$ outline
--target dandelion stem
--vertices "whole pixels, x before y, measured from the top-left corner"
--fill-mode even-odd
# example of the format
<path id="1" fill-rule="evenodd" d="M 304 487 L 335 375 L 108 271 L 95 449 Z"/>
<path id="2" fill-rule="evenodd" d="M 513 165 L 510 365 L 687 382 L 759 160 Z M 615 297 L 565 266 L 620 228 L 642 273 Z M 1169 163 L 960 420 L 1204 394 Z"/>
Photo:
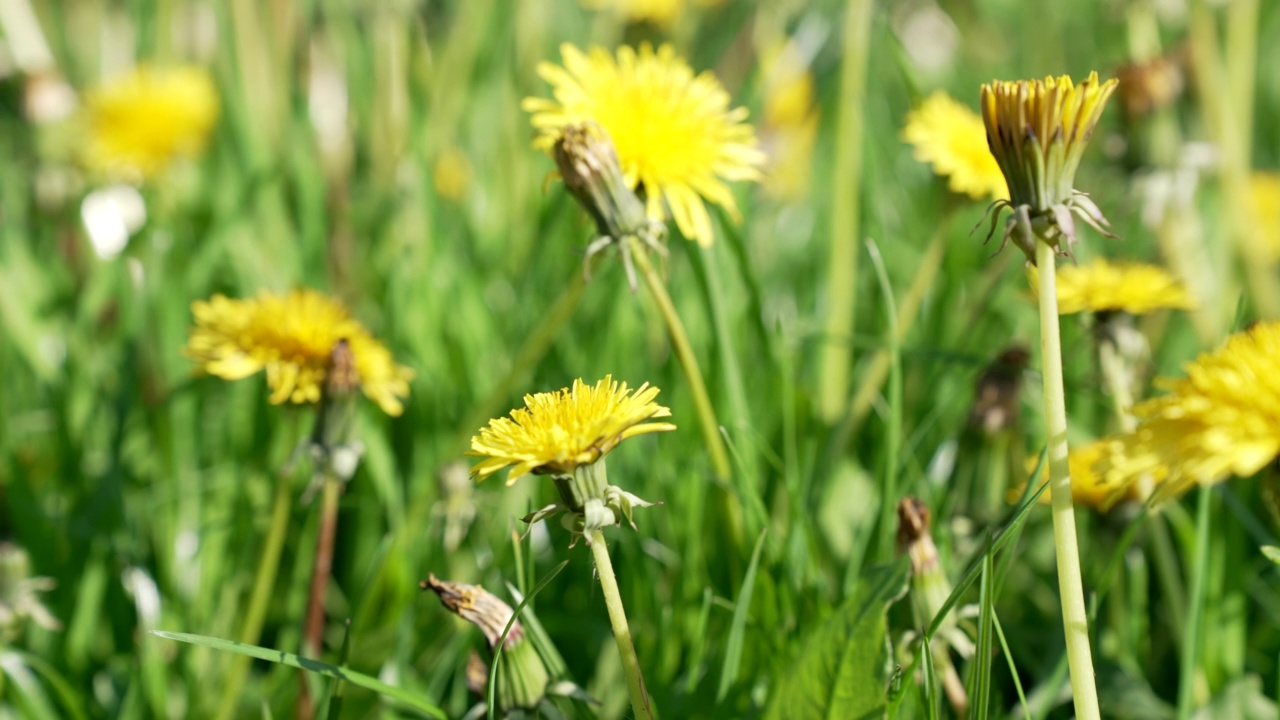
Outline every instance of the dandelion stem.
<path id="1" fill-rule="evenodd" d="M 697 361 L 683 324 L 665 286 L 648 258 L 646 249 L 639 239 L 633 236 L 628 239 L 631 255 L 667 327 L 673 350 L 685 375 L 691 391 L 703 436 L 714 471 L 720 480 L 728 482 L 732 475 L 729 459 L 719 429 L 719 425 Z M 728 505 L 735 538 L 741 537 L 741 519 L 736 505 Z"/>
<path id="2" fill-rule="evenodd" d="M 1210 487 L 1202 486 L 1199 490 L 1195 531 L 1195 540 L 1192 573 L 1191 602 L 1185 625 L 1180 662 L 1180 674 L 1177 702 L 1177 720 L 1185 720 L 1191 716 L 1195 697 L 1196 675 L 1203 629 L 1211 517 L 1210 513 L 1212 492 Z"/>
<path id="3" fill-rule="evenodd" d="M 642 720 L 655 720 L 644 682 L 610 558 L 603 533 L 599 528 L 591 531 L 589 539 L 606 605 L 626 676 L 632 707 L 636 717 Z"/>
<path id="4" fill-rule="evenodd" d="M 278 477 L 270 524 L 263 550 L 261 562 L 255 579 L 239 640 L 243 644 L 256 645 L 259 640 L 267 609 L 271 599 L 287 530 L 291 500 L 291 485 L 288 473 L 282 472 Z M 233 659 L 220 706 L 216 717 L 220 720 L 227 720 L 236 716 L 239 697 L 251 660 L 248 656 L 236 655 Z"/>
<path id="5" fill-rule="evenodd" d="M 1057 298 L 1054 247 L 1042 239 L 1035 242 L 1040 287 L 1039 300 L 1041 327 L 1041 356 L 1052 503 L 1052 519 L 1068 664 L 1076 715 L 1081 720 L 1099 720 L 1100 716 L 1090 645 L 1068 464 L 1067 424 Z"/>
<path id="6" fill-rule="evenodd" d="M 316 548 L 306 614 L 301 656 L 314 658 L 319 657 L 323 648 L 323 634 L 325 622 L 324 600 L 332 573 L 332 564 L 341 486 L 341 482 L 327 463 L 323 475 L 323 486 L 316 542 Z M 299 674 L 299 700 L 297 717 L 302 718 L 312 717 L 311 709 L 312 703 L 307 682 L 307 672 Z"/>

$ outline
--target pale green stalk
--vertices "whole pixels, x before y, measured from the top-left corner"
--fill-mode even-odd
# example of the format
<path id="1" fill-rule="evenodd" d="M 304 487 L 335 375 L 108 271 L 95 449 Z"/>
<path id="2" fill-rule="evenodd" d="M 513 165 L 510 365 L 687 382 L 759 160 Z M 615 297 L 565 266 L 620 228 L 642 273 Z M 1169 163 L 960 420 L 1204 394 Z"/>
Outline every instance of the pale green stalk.
<path id="1" fill-rule="evenodd" d="M 1100 340 L 1098 349 L 1100 369 L 1111 393 L 1113 401 L 1113 407 L 1122 432 L 1131 432 L 1136 429 L 1137 423 L 1131 412 L 1133 405 L 1132 391 L 1125 377 L 1125 364 L 1113 339 L 1105 337 Z"/>
<path id="2" fill-rule="evenodd" d="M 1211 488 L 1203 485 L 1199 490 L 1196 525 L 1190 606 L 1186 619 L 1180 664 L 1180 673 L 1177 708 L 1177 720 L 1185 720 L 1191 716 L 1195 694 L 1196 673 L 1198 664 L 1205 606 L 1206 584 L 1208 569 Z"/>
<path id="3" fill-rule="evenodd" d="M 689 341 L 685 328 L 661 278 L 649 260 L 644 244 L 634 236 L 629 236 L 626 240 L 630 254 L 666 325 L 673 350 L 686 377 L 693 399 L 703 437 L 715 474 L 720 481 L 731 485 L 732 470 L 713 406 L 710 400 L 696 356 Z M 744 535 L 741 507 L 729 493 L 722 493 L 722 512 L 731 539 L 741 547 Z"/>
<path id="4" fill-rule="evenodd" d="M 839 99 L 840 116 L 835 145 L 830 227 L 831 247 L 828 266 L 824 330 L 820 360 L 818 401 L 820 416 L 828 422 L 835 422 L 845 410 L 853 352 L 851 344 L 856 316 L 856 281 L 858 273 L 858 225 L 864 120 L 863 111 L 873 0 L 849 0 L 843 30 L 844 48 Z"/>
<path id="5" fill-rule="evenodd" d="M 247 645 L 256 645 L 259 641 L 268 606 L 273 597 L 273 591 L 288 524 L 291 499 L 291 486 L 288 474 L 282 472 L 278 477 L 269 530 L 262 552 L 262 557 L 251 593 L 242 628 L 238 641 Z M 232 660 L 232 665 L 223 690 L 222 701 L 216 716 L 219 720 L 228 720 L 235 716 L 240 693 L 251 661 L 250 657 L 237 654 Z"/>
<path id="6" fill-rule="evenodd" d="M 1036 240 L 1036 253 L 1040 290 L 1041 352 L 1054 539 L 1068 663 L 1076 715 L 1079 720 L 1100 720 L 1099 708 L 1090 644 L 1068 463 L 1067 425 L 1057 296 L 1054 246 L 1042 240 Z"/>
<path id="7" fill-rule="evenodd" d="M 632 707 L 636 717 L 645 720 L 654 720 L 654 715 L 646 689 L 623 606 L 621 597 L 603 533 L 600 529 L 594 529 L 588 538 L 596 564 L 597 572 L 627 681 Z"/>

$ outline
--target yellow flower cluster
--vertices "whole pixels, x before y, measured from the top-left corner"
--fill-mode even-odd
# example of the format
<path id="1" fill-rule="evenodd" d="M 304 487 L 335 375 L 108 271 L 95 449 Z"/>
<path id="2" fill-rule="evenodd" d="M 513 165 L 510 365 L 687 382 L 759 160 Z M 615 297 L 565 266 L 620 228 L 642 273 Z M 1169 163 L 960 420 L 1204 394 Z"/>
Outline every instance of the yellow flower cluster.
<path id="1" fill-rule="evenodd" d="M 666 422 L 646 422 L 652 419 L 670 417 L 669 409 L 653 402 L 660 390 L 645 384 L 633 390 L 607 376 L 591 387 L 578 378 L 570 389 L 524 396 L 525 408 L 514 409 L 508 418 L 495 418 L 472 439 L 469 455 L 486 458 L 472 468 L 471 473 L 481 480 L 506 467 L 512 466 L 507 482 L 509 486 L 529 472 L 571 474 L 579 466 L 594 463 L 613 450 L 622 440 L 641 434 L 674 430 L 676 425 Z"/>
<path id="2" fill-rule="evenodd" d="M 1156 500 L 1178 496 L 1195 485 L 1217 483 L 1231 476 L 1250 476 L 1280 456 L 1280 321 L 1261 323 L 1228 339 L 1224 346 L 1187 364 L 1185 378 L 1159 382 L 1168 394 L 1139 404 L 1133 411 L 1141 423 L 1135 431 L 1110 439 L 1105 454 L 1095 466 L 1110 487 L 1122 488 L 1145 479 L 1156 484 Z"/>
<path id="3" fill-rule="evenodd" d="M 545 62 L 538 65 L 538 74 L 552 86 L 555 99 L 527 98 L 523 104 L 539 134 L 534 146 L 550 152 L 566 127 L 595 122 L 613 141 L 625 179 L 646 199 L 646 211 L 651 220 L 662 221 L 667 207 L 682 234 L 706 246 L 715 238 L 704 198 L 739 218 L 735 199 L 725 181 L 758 180 L 765 157 L 759 148 L 745 108 L 730 109 L 730 97 L 710 72 L 695 75 L 669 44 L 655 50 L 646 42 L 637 50 L 622 46 L 615 56 L 598 46 L 585 53 L 567 42 L 561 48 L 564 67 Z"/>
<path id="4" fill-rule="evenodd" d="M 1167 309 L 1193 310 L 1197 306 L 1185 285 L 1158 266 L 1134 263 L 1114 263 L 1100 257 L 1081 265 L 1063 265 L 1056 272 L 1059 313 L 1064 315 L 1085 312 L 1123 312 L 1136 315 Z M 1034 268 L 1028 268 L 1028 276 L 1033 292 L 1039 294 L 1039 280 Z"/>
<path id="5" fill-rule="evenodd" d="M 253 299 L 237 300 L 218 295 L 191 305 L 195 321 L 185 352 L 208 373 L 229 380 L 241 379 L 265 370 L 271 391 L 270 402 L 314 403 L 320 401 L 334 345 L 345 339 L 354 357 L 362 391 L 389 415 L 398 416 L 403 410 L 402 399 L 408 396 L 412 370 L 396 364 L 391 354 L 338 302 L 312 290 L 296 290 L 283 295 L 263 292 Z"/>
<path id="6" fill-rule="evenodd" d="M 219 101 L 212 77 L 202 68 L 193 66 L 155 67 L 142 66 L 87 94 L 86 100 L 88 134 L 84 148 L 84 161 L 89 168 L 109 177 L 136 181 L 152 179 L 166 169 L 171 162 L 180 157 L 193 157 L 202 152 L 218 117 Z"/>

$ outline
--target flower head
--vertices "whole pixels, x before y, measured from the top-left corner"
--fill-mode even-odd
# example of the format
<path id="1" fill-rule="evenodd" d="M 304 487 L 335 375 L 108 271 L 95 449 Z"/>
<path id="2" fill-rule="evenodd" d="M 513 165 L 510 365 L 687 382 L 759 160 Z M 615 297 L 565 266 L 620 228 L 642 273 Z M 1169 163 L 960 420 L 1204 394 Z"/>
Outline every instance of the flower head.
<path id="1" fill-rule="evenodd" d="M 917 160 L 930 164 L 936 173 L 947 178 L 949 189 L 976 199 L 1004 199 L 1008 197 L 1007 185 L 1000 167 L 988 148 L 982 118 L 976 113 L 939 90 L 909 113 L 902 137 L 915 148 L 914 154 Z"/>
<path id="2" fill-rule="evenodd" d="M 1280 172 L 1254 172 L 1250 178 L 1250 189 L 1253 200 L 1256 226 L 1264 241 L 1264 245 L 1268 248 L 1273 259 L 1280 259 Z"/>
<path id="3" fill-rule="evenodd" d="M 1133 315 L 1144 314 L 1163 309 L 1194 310 L 1197 303 L 1182 283 L 1162 268 L 1152 265 L 1133 263 L 1112 263 L 1102 257 L 1085 264 L 1073 266 L 1065 265 L 1057 270 L 1057 296 L 1060 315 L 1087 312 L 1123 312 Z M 1038 275 L 1033 269 L 1027 273 L 1034 293 L 1039 291 Z"/>
<path id="4" fill-rule="evenodd" d="M 580 466 L 594 463 L 614 449 L 623 440 L 640 434 L 674 430 L 676 425 L 666 422 L 645 422 L 657 418 L 670 417 L 670 409 L 653 402 L 660 390 L 645 383 L 633 390 L 607 376 L 591 387 L 580 379 L 575 380 L 572 387 L 553 392 L 524 396 L 525 408 L 514 409 L 508 418 L 495 418 L 471 440 L 469 455 L 485 458 L 470 470 L 479 480 L 512 465 L 506 484 L 510 485 L 529 472 L 570 475 Z"/>
<path id="5" fill-rule="evenodd" d="M 273 403 L 312 403 L 320 401 L 334 350 L 344 340 L 353 359 L 362 392 L 390 415 L 399 415 L 403 411 L 402 399 L 408 396 L 412 370 L 396 364 L 391 354 L 338 302 L 312 290 L 303 289 L 279 295 L 263 291 L 254 299 L 234 300 L 221 295 L 191 304 L 196 323 L 184 351 L 208 373 L 229 380 L 242 379 L 265 369 Z"/>
<path id="6" fill-rule="evenodd" d="M 1122 486 L 1107 482 L 1097 469 L 1107 449 L 1107 441 L 1096 441 L 1072 447 L 1068 455 L 1068 467 L 1070 475 L 1073 503 L 1077 506 L 1089 506 L 1101 512 L 1107 512 L 1120 501 L 1129 498 L 1140 498 L 1144 496 L 1137 484 Z M 1046 488 L 1039 498 L 1040 504 L 1050 504 L 1052 495 L 1052 488 Z M 1010 502 L 1017 502 L 1025 490 L 1025 484 L 1009 494 Z M 1049 463 L 1044 463 L 1041 484 L 1049 483 Z M 1039 458 L 1030 458 L 1027 462 L 1027 471 L 1032 473 L 1039 462 Z"/>
<path id="7" fill-rule="evenodd" d="M 1280 456 L 1280 321 L 1259 324 L 1228 339 L 1224 346 L 1186 365 L 1187 378 L 1160 381 L 1167 394 L 1137 405 L 1133 411 L 1141 423 L 1135 431 L 1111 438 L 1099 466 L 1108 484 L 1123 487 L 1145 479 L 1157 483 L 1156 499 L 1178 496 L 1194 485 L 1220 482 L 1230 476 L 1250 476 Z"/>
<path id="8" fill-rule="evenodd" d="M 725 208 L 733 217 L 738 216 L 735 200 L 725 181 L 758 180 L 763 159 L 744 108 L 730 109 L 730 97 L 710 72 L 696 75 L 668 44 L 655 51 L 647 42 L 636 51 L 629 47 L 619 48 L 616 57 L 597 46 L 585 54 L 572 44 L 561 45 L 564 67 L 542 62 L 537 71 L 553 88 L 555 99 L 527 98 L 523 104 L 539 134 L 534 146 L 551 152 L 566 126 L 594 122 L 614 141 L 621 167 L 629 185 L 644 194 L 647 214 L 652 220 L 663 221 L 667 207 L 683 235 L 706 245 L 711 243 L 714 235 L 704 199 Z"/>
<path id="9" fill-rule="evenodd" d="M 615 12 L 632 22 L 649 22 L 661 25 L 670 25 L 679 15 L 685 6 L 685 0 L 580 0 L 583 7 L 592 10 L 601 10 L 611 6 Z"/>
<path id="10" fill-rule="evenodd" d="M 155 178 L 177 157 L 193 157 L 202 152 L 217 119 L 219 107 L 218 96 L 211 76 L 202 68 L 192 66 L 144 67 L 134 70 L 89 93 L 86 102 L 89 131 L 85 146 L 85 163 L 94 170 L 112 177 L 137 181 Z"/>
<path id="11" fill-rule="evenodd" d="M 1109 224 L 1092 200 L 1073 188 L 1075 172 L 1106 102 L 1118 84 L 1114 79 L 1100 83 L 1096 73 L 1092 74 L 1077 87 L 1068 76 L 1028 81 L 994 81 L 981 87 L 981 104 L 988 145 L 1007 181 L 1010 200 L 993 203 L 998 220 L 1000 209 L 1007 207 L 1014 212 L 1007 222 L 1002 245 L 1012 238 L 1034 263 L 1036 237 L 1067 254 L 1076 236 L 1072 213 L 1105 235 Z M 1059 241 L 1065 237 L 1068 247 L 1064 248 Z"/>
<path id="12" fill-rule="evenodd" d="M 768 172 L 764 180 L 764 189 L 771 197 L 792 201 L 805 197 L 812 179 L 812 160 L 816 144 L 820 113 L 815 103 L 815 82 L 810 63 L 795 41 L 781 38 L 766 44 L 761 50 L 760 71 L 763 81 L 763 103 L 761 125 L 762 144 L 769 158 Z"/>

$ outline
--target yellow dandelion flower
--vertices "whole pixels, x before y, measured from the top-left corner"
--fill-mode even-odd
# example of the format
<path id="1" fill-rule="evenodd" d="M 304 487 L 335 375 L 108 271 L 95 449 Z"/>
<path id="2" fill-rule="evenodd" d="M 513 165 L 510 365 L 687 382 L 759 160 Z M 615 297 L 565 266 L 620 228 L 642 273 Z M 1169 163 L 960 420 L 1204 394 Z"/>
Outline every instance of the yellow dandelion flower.
<path id="1" fill-rule="evenodd" d="M 670 417 L 670 409 L 653 402 L 660 390 L 645 383 L 633 390 L 607 376 L 591 387 L 580 379 L 575 380 L 572 387 L 553 392 L 524 396 L 525 408 L 514 409 L 508 418 L 495 418 L 472 439 L 469 455 L 485 458 L 470 470 L 479 480 L 512 465 L 507 485 L 530 473 L 570 475 L 580 466 L 594 463 L 613 450 L 622 440 L 641 434 L 674 430 L 676 425 L 666 422 L 645 422 L 653 419 Z"/>
<path id="2" fill-rule="evenodd" d="M 396 364 L 392 356 L 340 303 L 315 291 L 303 289 L 279 295 L 263 291 L 254 299 L 236 300 L 220 295 L 191 304 L 195 323 L 184 352 L 200 364 L 204 371 L 227 380 L 243 379 L 265 369 L 272 404 L 319 402 L 334 345 L 345 338 L 352 353 L 363 393 L 393 417 L 403 412 L 402 399 L 408 396 L 412 370 Z"/>
<path id="3" fill-rule="evenodd" d="M 1123 312 L 1135 315 L 1166 309 L 1194 310 L 1197 304 L 1183 283 L 1159 266 L 1135 263 L 1112 263 L 1104 258 L 1097 258 L 1088 263 L 1074 266 L 1065 265 L 1057 269 L 1057 292 L 1059 313 L 1064 315 L 1085 312 Z M 1034 268 L 1028 268 L 1028 276 L 1033 293 L 1039 294 L 1039 276 Z"/>
<path id="4" fill-rule="evenodd" d="M 1269 249 L 1273 259 L 1280 260 L 1280 173 L 1272 172 L 1254 172 L 1250 179 L 1250 189 L 1254 205 L 1256 228 L 1263 238 L 1265 246 Z"/>
<path id="5" fill-rule="evenodd" d="M 467 153 L 457 146 L 451 146 L 442 151 L 435 161 L 432 175 L 434 187 L 440 196 L 456 202 L 463 199 L 471 185 L 473 177 L 472 166 Z"/>
<path id="6" fill-rule="evenodd" d="M 526 98 L 522 107 L 532 114 L 531 122 L 539 133 L 534 146 L 550 152 L 566 126 L 595 122 L 613 140 L 624 176 L 633 189 L 644 190 L 648 217 L 662 222 L 667 207 L 683 235 L 709 246 L 714 236 L 704 199 L 725 208 L 736 220 L 739 216 L 734 197 L 725 181 L 758 180 L 764 159 L 744 107 L 730 109 L 730 97 L 709 71 L 696 75 L 668 44 L 655 51 L 647 42 L 637 50 L 621 47 L 615 57 L 599 46 L 584 53 L 572 44 L 561 45 L 564 67 L 545 62 L 538 65 L 538 73 L 552 86 L 555 99 Z"/>
<path id="7" fill-rule="evenodd" d="M 1194 485 L 1217 483 L 1231 476 L 1250 476 L 1280 456 L 1280 322 L 1272 320 L 1231 336 L 1220 350 L 1204 354 L 1186 366 L 1187 378 L 1159 381 L 1168 394 L 1136 405 L 1134 412 L 1141 422 L 1135 431 L 1112 438 L 1100 466 L 1108 484 L 1123 487 L 1145 478 L 1155 483 L 1157 500 L 1180 495 Z"/>
<path id="8" fill-rule="evenodd" d="M 936 174 L 947 178 L 949 190 L 966 195 L 976 200 L 987 199 L 1008 199 L 1007 186 L 1000 167 L 988 148 L 982 117 L 943 92 L 937 91 L 909 114 L 902 135 L 903 139 L 915 148 L 914 155 L 918 161 L 931 164 Z"/>
<path id="9" fill-rule="evenodd" d="M 816 145 L 819 117 L 815 102 L 815 83 L 812 71 L 791 42 L 779 40 L 766 46 L 761 55 L 761 74 L 764 78 L 761 132 L 763 146 L 770 160 L 764 183 L 765 191 L 773 197 L 785 200 L 797 200 L 806 196 L 812 177 L 812 157 Z"/>
<path id="10" fill-rule="evenodd" d="M 587 9 L 596 11 L 611 8 L 621 16 L 631 22 L 649 22 L 660 25 L 670 25 L 681 13 L 685 4 L 685 0 L 580 0 L 582 6 Z"/>
<path id="11" fill-rule="evenodd" d="M 212 78 L 203 68 L 192 66 L 140 67 L 89 93 L 86 98 L 88 135 L 84 149 L 84 161 L 93 170 L 112 177 L 134 180 L 146 180 L 157 176 L 177 157 L 195 157 L 201 153 L 216 122 L 219 109 L 218 95 Z"/>
<path id="12" fill-rule="evenodd" d="M 1007 223 L 1002 245 L 1012 238 L 1034 263 L 1036 236 L 1062 252 L 1069 252 L 1076 235 L 1073 214 L 1106 236 L 1109 223 L 1088 196 L 1073 189 L 1075 173 L 1091 135 L 1117 82 L 1113 79 L 1101 83 L 1094 72 L 1088 78 L 1076 86 L 1068 76 L 1029 81 L 997 81 L 981 86 L 981 104 L 988 145 L 1007 181 L 1009 199 L 995 202 L 995 221 L 1004 207 L 1014 211 Z M 1058 241 L 1066 238 L 1066 249 Z"/>
<path id="13" fill-rule="evenodd" d="M 1137 485 L 1122 487 L 1106 483 L 1097 469 L 1108 447 L 1106 441 L 1096 441 L 1074 447 L 1068 453 L 1068 463 L 1074 504 L 1089 506 L 1101 512 L 1107 512 L 1118 502 L 1124 499 L 1137 496 Z M 1025 485 L 1009 493 L 1010 502 L 1017 502 L 1025 489 Z M 1042 504 L 1050 504 L 1052 490 L 1047 488 L 1038 501 Z M 1043 484 L 1049 480 L 1049 465 L 1045 462 L 1040 480 Z M 1032 473 L 1039 462 L 1037 458 L 1032 458 L 1027 461 L 1027 471 Z"/>

